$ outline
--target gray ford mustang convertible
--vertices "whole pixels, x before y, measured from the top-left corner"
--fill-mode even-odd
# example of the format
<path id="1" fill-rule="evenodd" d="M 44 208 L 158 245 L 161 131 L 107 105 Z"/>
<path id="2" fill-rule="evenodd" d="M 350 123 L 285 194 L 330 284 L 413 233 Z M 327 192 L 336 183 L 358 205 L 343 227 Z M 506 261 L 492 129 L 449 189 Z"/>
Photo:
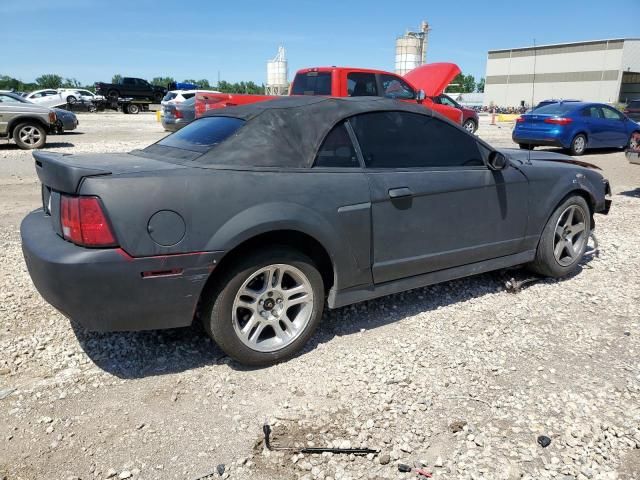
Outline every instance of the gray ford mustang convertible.
<path id="1" fill-rule="evenodd" d="M 30 274 L 41 295 L 67 316 L 91 330 L 106 331 L 152 329 L 188 326 L 197 318 L 222 349 L 243 364 L 265 365 L 291 357 L 305 344 L 320 321 L 325 303 L 334 308 L 418 287 L 524 263 L 540 274 L 557 277 L 573 272 L 584 253 L 595 213 L 608 213 L 610 184 L 593 167 L 559 154 L 496 149 L 420 105 L 373 97 L 345 98 L 293 97 L 214 111 L 151 146 L 125 154 L 80 154 L 34 153 L 36 168 L 43 189 L 43 208 L 28 214 L 21 227 L 23 249 Z"/>

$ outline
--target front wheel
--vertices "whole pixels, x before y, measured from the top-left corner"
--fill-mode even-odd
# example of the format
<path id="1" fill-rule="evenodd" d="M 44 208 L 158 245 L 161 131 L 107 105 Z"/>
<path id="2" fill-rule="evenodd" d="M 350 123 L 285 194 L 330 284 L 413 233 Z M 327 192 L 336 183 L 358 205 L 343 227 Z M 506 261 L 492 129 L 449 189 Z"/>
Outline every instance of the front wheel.
<path id="1" fill-rule="evenodd" d="M 553 277 L 561 277 L 569 274 L 575 269 L 584 255 L 591 230 L 590 210 L 584 198 L 578 195 L 572 195 L 562 202 L 556 209 L 548 221 L 544 229 L 539 242 L 534 262 L 530 265 L 533 270 L 542 275 Z"/>
<path id="2" fill-rule="evenodd" d="M 470 133 L 474 133 L 477 129 L 477 125 L 475 121 L 471 119 L 469 119 L 463 123 L 463 128 L 466 130 Z"/>
<path id="3" fill-rule="evenodd" d="M 257 366 L 268 365 L 290 358 L 300 350 L 312 335 L 321 318 L 324 304 L 324 287 L 321 275 L 312 260 L 302 253 L 282 247 L 276 247 L 245 256 L 219 279 L 216 286 L 204 300 L 203 321 L 205 329 L 222 350 L 240 363 Z"/>
<path id="4" fill-rule="evenodd" d="M 19 148 L 27 150 L 40 148 L 45 145 L 46 139 L 46 131 L 41 125 L 34 123 L 21 123 L 13 131 L 13 137 L 15 142 Z"/>
<path id="5" fill-rule="evenodd" d="M 569 149 L 571 155 L 575 156 L 579 156 L 584 154 L 586 149 L 587 143 L 587 137 L 583 134 L 579 134 L 574 137 L 572 141 Z"/>
<path id="6" fill-rule="evenodd" d="M 68 95 L 66 99 L 67 103 L 71 105 L 75 104 L 77 101 L 76 97 L 72 95 Z"/>
<path id="7" fill-rule="evenodd" d="M 126 106 L 126 109 L 127 113 L 132 114 L 138 114 L 140 110 L 139 106 L 135 104 L 130 104 Z"/>

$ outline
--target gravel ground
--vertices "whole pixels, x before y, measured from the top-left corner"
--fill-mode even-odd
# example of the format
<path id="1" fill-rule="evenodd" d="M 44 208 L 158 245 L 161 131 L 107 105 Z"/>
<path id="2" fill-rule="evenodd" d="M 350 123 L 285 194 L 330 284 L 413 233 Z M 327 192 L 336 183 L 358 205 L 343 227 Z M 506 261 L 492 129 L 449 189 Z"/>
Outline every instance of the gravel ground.
<path id="1" fill-rule="evenodd" d="M 18 230 L 20 218 L 41 203 L 31 155 L 5 144 L 0 145 L 0 241 L 3 247 L 0 265 L 0 479 L 168 479 L 220 478 L 216 466 L 225 464 L 224 479 L 410 479 L 416 474 L 398 473 L 397 463 L 424 463 L 437 479 L 639 479 L 640 467 L 640 253 L 637 248 L 637 220 L 640 216 L 640 167 L 627 165 L 621 152 L 597 152 L 584 158 L 603 167 L 616 192 L 610 216 L 597 216 L 600 256 L 585 256 L 580 272 L 568 279 L 532 283 L 515 294 L 505 291 L 502 275 L 493 273 L 425 288 L 327 312 L 319 330 L 303 353 L 289 362 L 264 369 L 246 369 L 230 361 L 198 328 L 138 333 L 99 334 L 84 332 L 47 305 L 33 288 L 22 259 Z M 114 113 L 80 115 L 80 133 L 51 138 L 50 148 L 63 152 L 120 151 L 144 146 L 164 135 L 152 115 L 126 116 Z M 282 445 L 368 447 L 382 450 L 378 456 L 304 455 L 264 451 L 260 442 L 265 419 L 274 427 L 274 440 Z M 490 126 L 484 117 L 478 134 L 497 146 L 512 146 L 509 125 Z M 535 440 L 543 434 L 552 440 L 544 449 Z"/>

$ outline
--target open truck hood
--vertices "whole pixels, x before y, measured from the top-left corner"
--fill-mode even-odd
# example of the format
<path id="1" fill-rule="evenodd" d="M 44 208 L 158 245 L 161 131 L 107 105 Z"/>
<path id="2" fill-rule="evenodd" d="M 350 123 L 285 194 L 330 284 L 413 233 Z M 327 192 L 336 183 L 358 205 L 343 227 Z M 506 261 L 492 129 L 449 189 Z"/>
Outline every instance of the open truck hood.
<path id="1" fill-rule="evenodd" d="M 436 63 L 426 64 L 409 71 L 403 77 L 417 89 L 422 89 L 427 97 L 434 97 L 440 95 L 451 82 L 461 71 L 457 64 L 440 62 Z"/>

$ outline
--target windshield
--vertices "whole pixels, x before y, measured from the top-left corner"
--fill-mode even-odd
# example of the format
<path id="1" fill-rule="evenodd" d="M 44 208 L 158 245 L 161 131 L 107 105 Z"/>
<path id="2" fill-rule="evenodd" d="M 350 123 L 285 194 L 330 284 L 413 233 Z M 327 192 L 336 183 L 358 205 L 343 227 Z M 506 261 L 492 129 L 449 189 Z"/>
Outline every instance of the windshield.
<path id="1" fill-rule="evenodd" d="M 537 108 L 531 112 L 536 114 L 555 115 L 564 115 L 576 109 L 577 107 L 575 103 L 553 103 Z"/>
<path id="2" fill-rule="evenodd" d="M 331 72 L 321 72 L 311 71 L 309 72 L 297 74 L 294 80 L 291 95 L 331 95 Z"/>
<path id="3" fill-rule="evenodd" d="M 237 131 L 240 127 L 244 125 L 245 121 L 241 119 L 230 117 L 203 117 L 189 124 L 183 128 L 159 141 L 156 145 L 190 151 L 193 152 L 204 153 L 225 140 Z"/>

